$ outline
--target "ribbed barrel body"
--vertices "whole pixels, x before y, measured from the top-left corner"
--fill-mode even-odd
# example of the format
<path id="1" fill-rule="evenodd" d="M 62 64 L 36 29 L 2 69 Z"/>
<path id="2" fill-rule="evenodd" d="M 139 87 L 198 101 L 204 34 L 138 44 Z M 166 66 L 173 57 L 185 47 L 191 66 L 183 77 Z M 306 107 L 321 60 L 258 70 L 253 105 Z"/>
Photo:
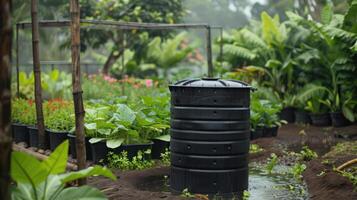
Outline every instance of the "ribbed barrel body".
<path id="1" fill-rule="evenodd" d="M 209 194 L 218 194 L 237 193 L 242 191 L 248 189 L 248 161 L 250 130 L 249 118 L 250 94 L 250 87 L 240 82 L 224 81 L 217 79 L 204 79 L 200 80 L 186 80 L 170 86 L 171 96 L 171 151 L 171 163 L 170 186 L 173 191 L 180 192 L 186 188 L 192 193 Z"/>

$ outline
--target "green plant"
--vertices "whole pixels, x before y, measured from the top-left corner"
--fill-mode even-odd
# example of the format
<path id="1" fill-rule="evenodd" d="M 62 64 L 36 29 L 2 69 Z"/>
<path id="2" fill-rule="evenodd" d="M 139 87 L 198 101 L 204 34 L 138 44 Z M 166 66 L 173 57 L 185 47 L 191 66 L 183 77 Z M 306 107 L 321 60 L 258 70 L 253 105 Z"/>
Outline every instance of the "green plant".
<path id="1" fill-rule="evenodd" d="M 245 190 L 244 189 L 243 194 L 242 200 L 249 200 L 250 195 L 249 191 Z"/>
<path id="2" fill-rule="evenodd" d="M 164 70 L 164 76 L 168 76 L 168 70 L 176 65 L 181 61 L 185 59 L 188 54 L 192 51 L 192 47 L 180 47 L 180 45 L 186 37 L 186 33 L 182 32 L 174 37 L 174 38 L 164 41 L 159 37 L 154 38 L 148 45 L 147 58 L 146 62 L 155 64 L 159 67 Z"/>
<path id="3" fill-rule="evenodd" d="M 253 153 L 251 154 L 258 153 L 264 151 L 263 147 L 262 149 L 258 144 L 251 144 L 250 146 L 249 153 Z"/>
<path id="4" fill-rule="evenodd" d="M 43 96 L 46 98 L 52 99 L 56 98 L 71 99 L 71 92 L 70 94 L 72 83 L 72 79 L 71 74 L 62 71 L 62 72 L 56 69 L 46 73 L 42 73 L 42 80 L 45 84 L 42 85 L 44 93 Z"/>
<path id="5" fill-rule="evenodd" d="M 305 164 L 297 163 L 291 168 L 290 174 L 291 173 L 295 179 L 300 180 L 301 180 L 302 176 L 302 174 L 305 170 L 306 169 L 306 165 Z"/>
<path id="6" fill-rule="evenodd" d="M 162 163 L 166 166 L 170 166 L 171 162 L 171 156 L 170 152 L 168 148 L 165 148 L 165 152 L 160 154 L 160 156 Z"/>
<path id="7" fill-rule="evenodd" d="M 343 176 L 349 179 L 354 186 L 356 191 L 357 185 L 357 168 L 355 167 L 353 168 L 349 171 L 339 170 L 338 172 Z"/>
<path id="8" fill-rule="evenodd" d="M 14 98 L 16 99 L 12 99 L 12 121 L 16 123 L 19 123 L 27 125 L 32 125 L 32 126 L 36 124 L 36 114 L 35 105 L 33 101 L 29 99 L 30 100 L 27 100 L 19 98 Z"/>
<path id="9" fill-rule="evenodd" d="M 309 148 L 308 146 L 303 146 L 302 149 L 299 154 L 300 158 L 305 161 L 309 161 L 318 157 L 317 153 L 310 149 Z"/>
<path id="10" fill-rule="evenodd" d="M 180 196 L 186 198 L 194 198 L 195 196 L 195 195 L 189 192 L 188 188 L 184 188 L 186 189 L 182 189 L 184 190 L 182 191 Z"/>
<path id="11" fill-rule="evenodd" d="M 265 126 L 269 127 L 280 126 L 285 123 L 287 123 L 284 121 L 279 119 L 278 113 L 280 112 L 282 108 L 280 104 L 277 104 L 272 102 L 268 100 L 262 100 L 257 97 L 259 96 L 253 96 L 251 103 L 251 114 L 252 112 L 251 120 L 253 123 L 254 128 L 259 125 L 260 126 Z"/>
<path id="12" fill-rule="evenodd" d="M 144 157 L 149 157 L 150 153 L 151 153 L 150 148 L 149 150 L 142 152 L 143 151 L 138 151 L 137 155 L 130 159 L 127 157 L 127 153 L 126 151 L 122 151 L 120 155 L 115 154 L 111 152 L 109 153 L 107 157 L 108 165 L 110 168 L 117 168 L 123 170 L 140 170 L 152 167 L 154 165 L 154 161 L 150 160 L 148 160 Z"/>
<path id="13" fill-rule="evenodd" d="M 266 169 L 267 173 L 271 174 L 275 166 L 278 164 L 279 160 L 276 154 L 274 153 L 272 153 L 265 166 L 265 171 Z"/>
<path id="14" fill-rule="evenodd" d="M 44 103 L 44 112 L 45 124 L 46 128 L 47 128 L 53 131 L 63 131 L 68 132 L 72 130 L 73 130 L 75 122 L 74 113 L 74 108 L 73 103 L 66 101 L 64 101 L 59 99 L 55 99 Z"/>
<path id="15" fill-rule="evenodd" d="M 11 177 L 16 182 L 16 186 L 13 186 L 11 193 L 12 199 L 23 199 L 46 200 L 78 199 L 88 199 L 92 198 L 99 199 L 106 199 L 105 195 L 101 193 L 98 189 L 89 186 L 73 187 L 65 187 L 67 182 L 68 183 L 78 179 L 87 177 L 100 175 L 105 176 L 113 180 L 117 179 L 107 168 L 98 166 L 89 167 L 89 168 L 73 172 L 66 172 L 66 168 L 68 155 L 68 141 L 65 141 L 55 149 L 55 150 L 48 158 L 41 162 L 30 155 L 20 152 L 12 152 L 11 161 Z"/>

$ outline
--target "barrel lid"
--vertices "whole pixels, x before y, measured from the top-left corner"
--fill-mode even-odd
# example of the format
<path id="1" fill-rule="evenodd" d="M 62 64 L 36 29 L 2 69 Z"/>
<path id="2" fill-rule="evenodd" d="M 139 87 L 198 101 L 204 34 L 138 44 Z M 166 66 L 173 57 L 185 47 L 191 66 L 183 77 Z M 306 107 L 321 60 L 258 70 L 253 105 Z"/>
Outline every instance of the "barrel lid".
<path id="1" fill-rule="evenodd" d="M 207 88 L 205 87 L 212 88 L 252 88 L 248 84 L 241 81 L 235 80 L 225 80 L 218 78 L 202 78 L 198 79 L 188 79 L 179 81 L 169 86 L 172 87 L 200 87 Z"/>

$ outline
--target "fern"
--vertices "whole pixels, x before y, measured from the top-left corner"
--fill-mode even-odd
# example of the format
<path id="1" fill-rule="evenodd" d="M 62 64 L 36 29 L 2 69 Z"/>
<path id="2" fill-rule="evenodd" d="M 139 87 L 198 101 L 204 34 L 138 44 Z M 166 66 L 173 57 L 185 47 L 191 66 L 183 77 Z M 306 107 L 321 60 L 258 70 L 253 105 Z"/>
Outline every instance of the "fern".
<path id="1" fill-rule="evenodd" d="M 225 52 L 232 55 L 249 60 L 253 60 L 256 56 L 257 55 L 248 49 L 243 47 L 237 46 L 230 44 L 225 44 L 223 47 L 224 52 Z"/>
<path id="2" fill-rule="evenodd" d="M 321 12 L 321 22 L 324 24 L 329 24 L 331 22 L 333 15 L 333 8 L 331 4 L 329 3 L 327 4 L 326 4 L 323 8 Z"/>
<path id="3" fill-rule="evenodd" d="M 247 29 L 242 29 L 240 32 L 242 36 L 243 37 L 245 42 L 254 46 L 256 46 L 260 47 L 264 49 L 268 49 L 268 47 L 264 41 L 257 35 L 254 33 L 253 33 Z"/>

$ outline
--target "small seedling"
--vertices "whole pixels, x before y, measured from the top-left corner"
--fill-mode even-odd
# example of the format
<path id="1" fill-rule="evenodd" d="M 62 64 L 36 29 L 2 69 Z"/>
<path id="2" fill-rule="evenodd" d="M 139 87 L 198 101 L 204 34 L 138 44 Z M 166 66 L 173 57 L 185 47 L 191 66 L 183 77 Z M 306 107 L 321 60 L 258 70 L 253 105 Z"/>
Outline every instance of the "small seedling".
<path id="1" fill-rule="evenodd" d="M 303 147 L 299 154 L 300 154 L 301 159 L 305 161 L 309 161 L 313 159 L 318 157 L 317 153 L 310 149 L 309 148 L 308 146 L 303 146 Z"/>
<path id="2" fill-rule="evenodd" d="M 276 154 L 274 153 L 272 153 L 270 158 L 268 158 L 268 161 L 265 167 L 266 171 L 270 174 L 271 174 L 274 168 L 277 164 L 279 160 Z"/>
<path id="3" fill-rule="evenodd" d="M 166 166 L 169 166 L 170 164 L 171 159 L 170 161 L 170 159 L 171 155 L 170 157 L 170 152 L 168 148 L 166 148 L 164 153 L 160 153 L 162 154 L 160 155 L 162 163 Z"/>
<path id="4" fill-rule="evenodd" d="M 192 198 L 196 196 L 194 195 L 193 194 L 189 192 L 188 188 L 185 188 L 182 192 L 180 196 L 186 198 Z"/>
<path id="5" fill-rule="evenodd" d="M 250 194 L 250 192 L 246 190 L 245 191 L 244 189 L 243 194 L 242 200 L 249 200 Z"/>
<path id="6" fill-rule="evenodd" d="M 264 151 L 263 147 L 262 149 L 258 144 L 251 144 L 250 147 L 249 153 L 253 153 L 251 154 L 258 153 Z"/>
<path id="7" fill-rule="evenodd" d="M 302 176 L 302 174 L 305 170 L 306 169 L 306 165 L 305 164 L 297 163 L 291 168 L 291 173 L 294 177 L 295 179 L 300 180 L 301 180 Z"/>

